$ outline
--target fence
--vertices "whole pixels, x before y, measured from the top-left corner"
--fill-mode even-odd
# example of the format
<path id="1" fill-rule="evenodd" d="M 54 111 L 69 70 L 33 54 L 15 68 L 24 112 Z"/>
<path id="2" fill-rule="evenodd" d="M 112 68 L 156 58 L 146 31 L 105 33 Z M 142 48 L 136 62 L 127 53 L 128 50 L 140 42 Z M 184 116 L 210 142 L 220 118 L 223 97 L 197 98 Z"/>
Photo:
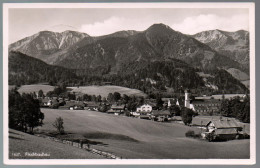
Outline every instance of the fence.
<path id="1" fill-rule="evenodd" d="M 75 147 L 83 149 L 94 154 L 100 155 L 106 158 L 111 159 L 122 159 L 122 157 L 117 156 L 114 154 L 107 152 L 92 148 L 90 148 L 88 144 L 84 144 L 75 142 L 68 140 L 64 140 L 56 138 L 43 135 L 37 134 L 36 135 L 36 136 L 44 138 L 46 138 L 53 141 L 58 142 L 69 145 Z"/>

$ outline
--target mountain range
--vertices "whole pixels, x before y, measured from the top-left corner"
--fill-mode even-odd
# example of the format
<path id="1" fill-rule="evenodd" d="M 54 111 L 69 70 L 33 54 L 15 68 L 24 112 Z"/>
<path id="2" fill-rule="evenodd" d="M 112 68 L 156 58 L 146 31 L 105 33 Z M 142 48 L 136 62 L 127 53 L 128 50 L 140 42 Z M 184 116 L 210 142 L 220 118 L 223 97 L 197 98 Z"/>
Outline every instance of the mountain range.
<path id="1" fill-rule="evenodd" d="M 219 30 L 212 30 L 208 31 L 204 31 L 193 35 L 194 38 L 203 43 L 208 45 L 209 46 L 213 49 L 222 54 L 238 62 L 246 67 L 250 66 L 249 65 L 249 32 L 245 31 L 246 30 L 241 30 L 234 32 L 230 32 Z"/>
<path id="2" fill-rule="evenodd" d="M 181 64 L 194 69 L 194 71 L 206 73 L 212 73 L 222 69 L 231 74 L 235 79 L 242 81 L 249 80 L 248 73 L 249 75 L 249 64 L 248 37 L 248 32 L 244 31 L 230 32 L 226 32 L 218 30 L 202 32 L 192 36 L 183 34 L 170 28 L 169 26 L 162 24 L 154 24 L 144 31 L 136 31 L 132 30 L 126 31 L 122 31 L 103 36 L 96 37 L 92 37 L 87 34 L 73 31 L 65 31 L 60 33 L 48 31 L 43 31 L 9 45 L 9 51 L 19 52 L 28 56 L 44 61 L 46 64 L 61 67 L 68 69 L 76 70 L 75 73 L 83 75 L 92 74 L 94 70 L 99 72 L 101 68 L 103 75 L 121 74 L 129 67 L 136 69 L 141 69 L 136 67 L 137 66 L 158 64 L 171 62 L 176 62 L 181 61 Z M 243 73 L 243 79 L 240 78 L 239 72 Z"/>

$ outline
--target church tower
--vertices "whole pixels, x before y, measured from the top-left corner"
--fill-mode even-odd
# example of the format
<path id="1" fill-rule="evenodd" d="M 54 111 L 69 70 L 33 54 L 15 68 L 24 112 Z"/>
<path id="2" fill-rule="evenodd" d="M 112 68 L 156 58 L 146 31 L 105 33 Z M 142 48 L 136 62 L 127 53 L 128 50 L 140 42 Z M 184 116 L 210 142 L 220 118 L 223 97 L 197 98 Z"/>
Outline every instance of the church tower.
<path id="1" fill-rule="evenodd" d="M 187 90 L 185 90 L 185 106 L 186 108 L 190 108 L 190 104 L 189 91 Z"/>

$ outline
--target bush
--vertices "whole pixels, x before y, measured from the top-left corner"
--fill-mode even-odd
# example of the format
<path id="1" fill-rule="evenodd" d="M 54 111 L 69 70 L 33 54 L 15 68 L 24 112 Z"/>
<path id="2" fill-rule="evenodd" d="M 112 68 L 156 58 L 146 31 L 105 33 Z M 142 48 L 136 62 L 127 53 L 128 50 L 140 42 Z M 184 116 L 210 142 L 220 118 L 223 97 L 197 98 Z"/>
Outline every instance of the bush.
<path id="1" fill-rule="evenodd" d="M 56 118 L 55 122 L 52 124 L 57 130 L 59 134 L 64 134 L 64 130 L 63 123 L 64 123 L 62 118 L 61 117 L 57 117 L 59 118 Z"/>
<path id="2" fill-rule="evenodd" d="M 192 110 L 188 108 L 184 107 L 182 110 L 182 120 L 185 125 L 189 125 L 193 122 L 192 121 L 193 116 L 194 116 L 198 115 Z"/>
<path id="3" fill-rule="evenodd" d="M 191 130 L 190 130 L 186 132 L 185 135 L 187 137 L 197 138 L 201 138 L 201 134 L 195 134 L 195 132 Z"/>
<path id="4" fill-rule="evenodd" d="M 210 142 L 216 140 L 216 135 L 214 133 L 210 133 L 205 135 L 207 136 L 205 138 Z"/>
<path id="5" fill-rule="evenodd" d="M 48 107 L 54 109 L 58 109 L 59 107 L 59 103 L 56 103 Z"/>
<path id="6" fill-rule="evenodd" d="M 190 130 L 186 132 L 185 135 L 187 137 L 194 137 L 195 133 L 194 131 Z"/>
<path id="7" fill-rule="evenodd" d="M 244 133 L 243 136 L 244 139 L 250 139 L 250 135 L 246 133 Z"/>

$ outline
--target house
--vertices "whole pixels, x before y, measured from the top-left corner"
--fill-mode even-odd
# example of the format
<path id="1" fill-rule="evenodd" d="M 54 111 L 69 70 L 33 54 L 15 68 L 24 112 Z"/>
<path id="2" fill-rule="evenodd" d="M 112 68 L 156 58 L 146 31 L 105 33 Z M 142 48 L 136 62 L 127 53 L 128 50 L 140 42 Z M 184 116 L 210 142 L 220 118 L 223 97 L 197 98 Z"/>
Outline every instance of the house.
<path id="1" fill-rule="evenodd" d="M 170 107 L 172 105 L 179 105 L 179 103 L 177 99 L 171 98 L 162 98 L 163 103 L 164 101 L 164 106 Z"/>
<path id="2" fill-rule="evenodd" d="M 150 117 L 150 112 L 153 110 L 151 105 L 147 104 L 145 104 L 143 105 L 139 107 L 138 106 L 136 112 L 130 112 L 132 115 L 138 118 L 143 119 L 149 119 Z"/>
<path id="3" fill-rule="evenodd" d="M 42 98 L 44 99 L 39 99 L 40 101 L 40 106 L 43 107 L 49 107 L 49 104 L 48 106 L 49 99 L 47 98 Z"/>
<path id="4" fill-rule="evenodd" d="M 85 103 L 85 109 L 94 111 L 98 111 L 98 106 L 99 108 L 100 103 L 98 103 L 91 101 L 87 101 L 83 102 Z"/>
<path id="5" fill-rule="evenodd" d="M 209 134 L 213 135 L 213 138 L 210 140 L 216 140 L 214 139 L 223 140 L 229 140 L 237 138 L 237 137 L 240 133 L 242 130 L 242 128 L 240 124 L 234 119 L 224 118 L 226 119 L 214 120 L 210 121 L 206 126 L 207 130 L 206 132 L 202 133 L 202 137 L 206 137 L 208 133 Z"/>
<path id="6" fill-rule="evenodd" d="M 85 106 L 85 104 L 81 101 L 79 101 L 75 103 L 74 106 L 74 110 L 83 110 Z"/>
<path id="7" fill-rule="evenodd" d="M 163 122 L 163 121 L 167 121 L 171 114 L 170 113 L 168 110 L 154 110 L 152 111 L 150 116 L 151 120 Z"/>
<path id="8" fill-rule="evenodd" d="M 118 115 L 122 114 L 123 113 L 125 109 L 125 105 L 114 105 L 116 104 L 112 105 L 110 110 L 107 111 L 107 113 Z"/>
<path id="9" fill-rule="evenodd" d="M 59 109 L 63 109 L 76 110 L 83 110 L 85 106 L 85 104 L 83 102 L 79 101 L 67 101 L 65 105 L 64 106 L 60 106 Z"/>
<path id="10" fill-rule="evenodd" d="M 137 108 L 136 112 L 151 112 L 152 110 L 152 106 L 148 104 L 145 104 Z"/>
<path id="11" fill-rule="evenodd" d="M 152 109 L 156 109 L 156 103 L 157 105 L 156 99 L 145 99 L 144 102 L 144 104 L 148 104 L 148 105 L 152 106 Z"/>
<path id="12" fill-rule="evenodd" d="M 40 104 L 41 107 L 49 107 L 60 103 L 59 102 L 57 99 L 51 99 L 46 97 L 42 99 L 39 99 L 41 103 Z"/>

